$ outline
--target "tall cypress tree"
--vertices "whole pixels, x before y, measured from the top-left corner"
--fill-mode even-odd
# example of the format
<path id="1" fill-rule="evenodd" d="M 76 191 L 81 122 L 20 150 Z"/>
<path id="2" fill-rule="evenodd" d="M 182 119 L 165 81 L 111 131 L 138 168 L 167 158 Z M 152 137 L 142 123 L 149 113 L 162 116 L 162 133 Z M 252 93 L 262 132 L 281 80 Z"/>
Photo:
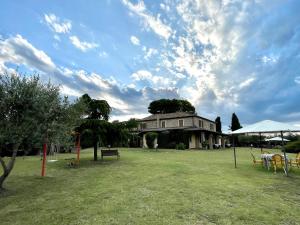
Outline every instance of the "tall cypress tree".
<path id="1" fill-rule="evenodd" d="M 222 133 L 222 127 L 221 122 L 221 118 L 219 116 L 215 119 L 216 127 L 216 132 Z"/>
<path id="2" fill-rule="evenodd" d="M 238 118 L 234 112 L 232 115 L 231 130 L 234 131 L 241 128 L 243 127 L 241 126 Z"/>

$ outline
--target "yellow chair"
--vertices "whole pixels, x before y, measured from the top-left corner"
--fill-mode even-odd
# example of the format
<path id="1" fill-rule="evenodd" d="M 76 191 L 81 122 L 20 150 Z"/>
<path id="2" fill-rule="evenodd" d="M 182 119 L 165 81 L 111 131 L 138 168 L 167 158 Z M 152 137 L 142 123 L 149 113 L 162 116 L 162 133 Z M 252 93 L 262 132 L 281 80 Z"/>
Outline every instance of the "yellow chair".
<path id="1" fill-rule="evenodd" d="M 296 166 L 299 168 L 300 166 L 300 151 L 296 156 L 296 158 L 294 159 L 289 160 L 289 163 L 291 167 L 295 165 Z"/>
<path id="2" fill-rule="evenodd" d="M 274 173 L 276 173 L 278 168 L 282 168 L 286 173 L 285 169 L 285 165 L 284 158 L 282 155 L 278 154 L 274 154 L 272 157 L 272 164 L 274 169 Z"/>
<path id="3" fill-rule="evenodd" d="M 263 160 L 257 160 L 253 154 L 251 153 L 253 160 L 253 166 L 255 166 L 257 164 L 261 164 L 262 165 L 263 164 Z"/>

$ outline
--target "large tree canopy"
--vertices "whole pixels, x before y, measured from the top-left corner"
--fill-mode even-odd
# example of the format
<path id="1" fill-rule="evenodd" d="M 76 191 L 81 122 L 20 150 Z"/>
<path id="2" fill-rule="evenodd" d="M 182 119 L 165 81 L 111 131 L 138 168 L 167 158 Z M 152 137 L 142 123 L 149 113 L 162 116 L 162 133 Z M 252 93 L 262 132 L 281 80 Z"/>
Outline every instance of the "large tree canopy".
<path id="1" fill-rule="evenodd" d="M 163 113 L 184 112 L 189 112 L 193 113 L 195 112 L 195 108 L 191 103 L 186 100 L 170 99 L 162 99 L 154 101 L 153 101 L 149 104 L 148 111 L 148 112 L 152 114 Z"/>
<path id="2" fill-rule="evenodd" d="M 41 83 L 38 76 L 28 77 L 15 74 L 5 74 L 0 76 L 0 144 L 12 151 L 12 156 L 7 164 L 0 156 L 0 162 L 3 169 L 3 173 L 0 177 L 0 188 L 2 188 L 3 183 L 10 173 L 13 168 L 19 146 L 25 141 L 41 145 L 44 141 L 48 140 L 52 142 L 62 142 L 67 139 L 65 137 L 70 135 L 71 131 L 77 125 L 81 115 L 85 109 L 78 103 L 70 104 L 66 98 L 60 98 L 59 87 L 54 85 Z"/>
<path id="3" fill-rule="evenodd" d="M 111 111 L 111 107 L 110 106 L 105 100 L 101 100 L 93 99 L 87 94 L 84 94 L 80 99 L 85 102 L 87 106 L 86 115 L 86 117 L 80 127 L 80 130 L 84 132 L 90 132 L 92 136 L 93 141 L 94 153 L 94 159 L 96 162 L 97 158 L 97 153 L 99 138 L 102 135 L 100 134 L 107 131 L 108 124 L 107 120 L 109 119 L 109 115 Z"/>
<path id="4" fill-rule="evenodd" d="M 221 118 L 219 116 L 215 119 L 216 127 L 216 132 L 222 133 L 222 127 L 221 122 Z"/>
<path id="5" fill-rule="evenodd" d="M 232 115 L 231 128 L 231 130 L 234 131 L 239 129 L 243 127 L 241 126 L 238 118 L 234 112 Z"/>

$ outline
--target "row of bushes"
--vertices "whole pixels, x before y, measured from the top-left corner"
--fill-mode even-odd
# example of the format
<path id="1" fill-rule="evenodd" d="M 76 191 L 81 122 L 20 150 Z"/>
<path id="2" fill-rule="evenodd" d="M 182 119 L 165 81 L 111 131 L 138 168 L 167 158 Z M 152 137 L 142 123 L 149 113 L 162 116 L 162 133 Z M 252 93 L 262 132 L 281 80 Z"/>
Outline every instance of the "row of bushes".
<path id="1" fill-rule="evenodd" d="M 288 143 L 288 144 L 285 145 L 285 148 L 286 152 L 292 153 L 296 153 L 300 152 L 300 140 L 296 140 L 298 141 L 293 141 Z"/>
<path id="2" fill-rule="evenodd" d="M 155 138 L 156 140 L 159 136 L 157 133 L 153 132 L 150 132 L 146 134 L 146 140 L 147 146 L 151 149 L 155 147 L 157 147 L 153 145 L 155 145 Z M 176 143 L 174 144 L 176 149 L 179 150 L 184 150 L 186 149 L 186 145 L 183 143 L 181 142 L 177 144 Z M 160 141 L 162 137 L 160 135 L 160 139 Z M 164 146 L 159 146 L 162 147 Z"/>

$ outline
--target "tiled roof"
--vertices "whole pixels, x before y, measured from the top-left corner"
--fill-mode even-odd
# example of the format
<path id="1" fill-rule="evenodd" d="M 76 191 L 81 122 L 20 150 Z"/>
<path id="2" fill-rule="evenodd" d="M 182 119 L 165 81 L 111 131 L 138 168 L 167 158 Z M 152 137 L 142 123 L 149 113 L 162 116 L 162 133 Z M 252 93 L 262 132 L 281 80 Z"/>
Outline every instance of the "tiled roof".
<path id="1" fill-rule="evenodd" d="M 158 118 L 161 119 L 165 119 L 178 118 L 185 117 L 196 116 L 196 114 L 195 113 L 181 112 L 177 112 L 173 113 L 159 114 L 153 114 L 149 116 L 142 119 L 140 119 L 140 121 L 144 121 L 155 120 Z"/>

